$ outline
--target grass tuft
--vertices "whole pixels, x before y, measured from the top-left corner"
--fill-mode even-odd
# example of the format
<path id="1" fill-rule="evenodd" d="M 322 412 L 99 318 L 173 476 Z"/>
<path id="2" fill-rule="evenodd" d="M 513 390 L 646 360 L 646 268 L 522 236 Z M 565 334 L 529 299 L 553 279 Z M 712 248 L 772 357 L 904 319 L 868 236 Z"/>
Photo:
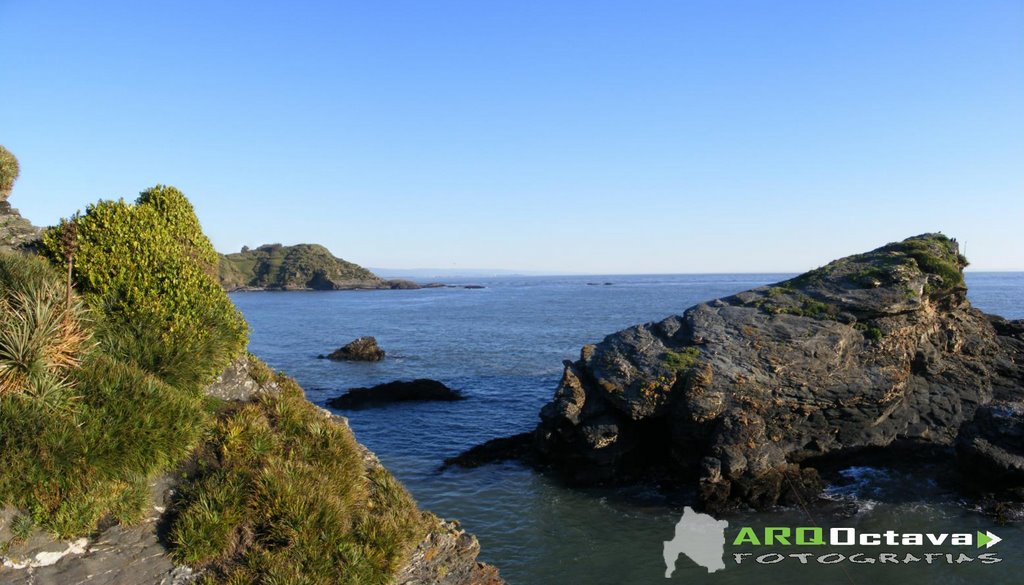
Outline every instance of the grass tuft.
<path id="1" fill-rule="evenodd" d="M 386 584 L 425 532 L 424 518 L 402 486 L 383 468 L 365 463 L 361 450 L 348 428 L 329 419 L 324 413 L 305 400 L 301 390 L 289 378 L 277 376 L 282 392 L 261 395 L 255 403 L 223 412 L 196 465 L 197 471 L 182 488 L 169 538 L 178 561 L 209 569 L 212 582 L 321 583 Z"/>

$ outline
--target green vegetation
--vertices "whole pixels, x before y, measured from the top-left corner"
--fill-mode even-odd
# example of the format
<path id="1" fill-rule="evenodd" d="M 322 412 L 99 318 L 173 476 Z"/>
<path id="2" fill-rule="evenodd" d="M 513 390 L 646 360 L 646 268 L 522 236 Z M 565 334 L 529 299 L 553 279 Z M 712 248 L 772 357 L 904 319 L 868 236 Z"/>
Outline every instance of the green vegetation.
<path id="1" fill-rule="evenodd" d="M 918 272 L 939 276 L 938 286 L 929 286 L 926 291 L 945 290 L 965 286 L 961 270 L 968 265 L 967 259 L 957 251 L 956 241 L 941 234 L 925 234 L 892 243 L 873 251 L 844 258 L 780 283 L 775 288 L 794 290 L 806 290 L 831 284 L 846 283 L 858 288 L 874 288 L 894 285 L 905 281 L 908 275 Z M 917 294 L 911 291 L 907 298 L 911 298 Z"/>
<path id="2" fill-rule="evenodd" d="M 40 396 L 49 396 L 67 389 L 67 374 L 78 362 L 79 356 L 89 343 L 89 335 L 83 325 L 84 308 L 77 298 L 68 298 L 56 272 L 41 259 L 8 253 L 0 255 L 0 396 L 18 392 L 27 392 Z"/>
<path id="3" fill-rule="evenodd" d="M 63 221 L 43 234 L 42 252 L 58 266 L 66 264 L 66 231 L 74 228 L 76 246 L 72 272 L 74 285 L 97 311 L 103 321 L 98 326 L 106 353 L 133 363 L 174 385 L 202 386 L 212 380 L 246 345 L 247 325 L 216 281 L 217 254 L 201 229 L 191 205 L 178 189 L 159 185 L 141 193 L 134 205 L 120 201 L 101 201 L 88 207 L 85 213 Z"/>
<path id="4" fill-rule="evenodd" d="M 833 318 L 832 312 L 834 309 L 827 304 L 802 295 L 798 295 L 800 306 L 779 306 L 775 312 L 778 313 L 827 319 Z"/>
<path id="5" fill-rule="evenodd" d="M 669 351 L 665 352 L 664 362 L 667 367 L 678 374 L 687 372 L 697 363 L 700 353 L 699 348 L 690 346 L 684 348 L 679 351 Z"/>
<path id="6" fill-rule="evenodd" d="M 59 536 L 68 537 L 92 531 L 102 517 L 129 523 L 141 516 L 148 494 L 147 481 L 154 473 L 179 461 L 198 441 L 205 417 L 199 393 L 172 387 L 135 366 L 104 355 L 93 343 L 86 311 L 76 295 L 68 298 L 62 277 L 41 259 L 7 253 L 0 256 L 0 357 L 0 467 L 0 503 L 30 511 L 33 522 Z"/>
<path id="7" fill-rule="evenodd" d="M 5 200 L 10 194 L 14 184 L 20 174 L 20 167 L 17 159 L 11 152 L 0 144 L 0 200 Z"/>
<path id="8" fill-rule="evenodd" d="M 884 333 L 880 328 L 864 323 L 859 322 L 852 325 L 856 330 L 861 331 L 866 338 L 871 341 L 878 342 L 884 337 Z"/>
<path id="9" fill-rule="evenodd" d="M 17 515 L 12 519 L 10 528 L 14 542 L 21 542 L 27 540 L 33 530 L 34 526 L 31 516 L 25 515 Z"/>
<path id="10" fill-rule="evenodd" d="M 835 319 L 837 308 L 826 303 L 816 300 L 805 294 L 796 291 L 790 287 L 793 281 L 786 281 L 778 286 L 774 286 L 765 290 L 764 295 L 752 301 L 751 305 L 771 314 L 785 314 L 810 317 L 817 319 Z"/>
<path id="11" fill-rule="evenodd" d="M 294 289 L 330 289 L 339 287 L 358 286 L 376 287 L 383 283 L 378 277 L 365 268 L 335 257 L 323 245 L 301 244 L 293 246 L 284 246 L 280 244 L 268 244 L 253 250 L 245 249 L 238 253 L 220 256 L 219 275 L 222 286 L 228 290 L 243 288 Z"/>
<path id="12" fill-rule="evenodd" d="M 143 193 L 134 205 L 105 200 L 46 232 L 40 257 L 0 252 L 0 469 L 0 505 L 19 509 L 12 525 L 13 542 L 26 538 L 36 526 L 64 539 L 91 533 L 103 524 L 140 522 L 150 504 L 150 480 L 176 469 L 187 475 L 169 518 L 173 554 L 181 561 L 208 569 L 207 583 L 387 583 L 426 532 L 427 522 L 407 492 L 385 469 L 368 460 L 348 429 L 305 400 L 300 387 L 247 354 L 252 380 L 281 390 L 248 404 L 228 403 L 204 396 L 205 384 L 245 347 L 246 324 L 215 279 L 216 257 L 189 203 L 176 189 L 158 186 Z"/>
<path id="13" fill-rule="evenodd" d="M 963 255 L 958 253 L 957 247 L 954 241 L 942 234 L 924 234 L 899 242 L 891 243 L 879 250 L 879 252 L 895 252 L 912 258 L 922 272 L 939 276 L 941 281 L 940 291 L 965 286 L 962 270 L 969 264 Z"/>
<path id="14" fill-rule="evenodd" d="M 365 464 L 360 449 L 348 429 L 327 419 L 327 415 L 305 400 L 300 389 L 288 377 L 277 376 L 282 392 L 262 395 L 257 402 L 222 412 L 210 441 L 200 451 L 195 473 L 182 488 L 177 516 L 172 525 L 169 538 L 179 561 L 210 569 L 211 581 L 231 583 L 322 583 L 385 584 L 426 531 L 423 515 L 399 483 L 383 467 Z"/>

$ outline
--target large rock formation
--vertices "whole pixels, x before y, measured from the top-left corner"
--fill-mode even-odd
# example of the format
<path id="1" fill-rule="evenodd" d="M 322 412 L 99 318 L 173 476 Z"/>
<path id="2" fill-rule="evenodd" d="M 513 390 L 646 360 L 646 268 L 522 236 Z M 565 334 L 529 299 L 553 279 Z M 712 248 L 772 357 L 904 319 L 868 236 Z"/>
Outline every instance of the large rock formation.
<path id="1" fill-rule="evenodd" d="M 303 244 L 288 246 L 269 244 L 253 249 L 244 248 L 240 252 L 220 256 L 219 276 L 222 286 L 227 290 L 339 290 L 362 289 L 413 289 L 420 288 L 418 284 L 407 280 L 384 280 L 363 267 L 336 257 L 325 247 L 314 244 Z"/>
<path id="2" fill-rule="evenodd" d="M 712 510 L 743 502 L 760 509 L 817 490 L 817 474 L 809 464 L 817 457 L 910 440 L 950 446 L 983 404 L 1021 398 L 1024 354 L 1020 323 L 1003 322 L 971 308 L 961 272 L 966 263 L 955 241 L 939 234 L 926 234 L 836 261 L 796 278 L 692 307 L 683 314 L 621 331 L 583 349 L 579 361 L 568 362 L 553 400 L 543 408 L 534 439 L 543 458 L 575 482 L 597 482 L 619 479 L 658 463 L 697 482 L 703 506 Z M 1006 438 L 1005 454 L 989 448 L 990 468 L 1019 474 L 1021 449 L 1019 425 L 997 424 L 1006 409 L 992 410 L 974 432 L 977 440 L 963 443 L 961 453 L 969 456 Z"/>

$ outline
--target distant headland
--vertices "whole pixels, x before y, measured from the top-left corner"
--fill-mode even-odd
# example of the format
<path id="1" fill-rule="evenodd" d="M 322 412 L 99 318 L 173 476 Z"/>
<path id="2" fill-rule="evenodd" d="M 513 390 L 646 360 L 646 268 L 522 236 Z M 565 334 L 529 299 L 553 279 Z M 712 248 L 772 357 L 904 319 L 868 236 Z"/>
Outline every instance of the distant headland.
<path id="1" fill-rule="evenodd" d="M 405 279 L 385 280 L 364 267 L 334 256 L 326 247 L 316 244 L 302 244 L 287 246 L 280 244 L 266 244 L 253 249 L 244 246 L 240 252 L 220 255 L 218 271 L 221 285 L 228 291 L 257 290 L 348 290 L 371 289 L 416 289 L 423 287 L 419 284 Z"/>

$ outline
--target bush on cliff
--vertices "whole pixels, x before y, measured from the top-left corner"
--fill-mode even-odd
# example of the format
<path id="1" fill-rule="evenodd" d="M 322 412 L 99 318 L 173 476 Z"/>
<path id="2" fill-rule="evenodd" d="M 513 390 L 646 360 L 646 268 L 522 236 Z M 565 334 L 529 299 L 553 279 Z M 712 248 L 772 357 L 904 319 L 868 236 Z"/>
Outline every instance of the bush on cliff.
<path id="1" fill-rule="evenodd" d="M 88 207 L 84 215 L 78 215 L 43 233 L 42 252 L 59 266 L 64 266 L 69 252 L 73 258 L 73 282 L 100 314 L 99 340 L 109 354 L 134 363 L 174 385 L 200 387 L 207 383 L 235 357 L 241 354 L 246 344 L 247 328 L 243 318 L 217 283 L 217 254 L 203 232 L 191 205 L 179 190 L 160 185 L 142 192 L 134 204 L 118 201 L 101 201 Z M 67 250 L 66 230 L 74 230 L 73 249 Z"/>
<path id="2" fill-rule="evenodd" d="M 0 144 L 0 200 L 5 200 L 10 194 L 14 184 L 20 173 L 20 167 L 16 157 L 11 152 Z"/>
<path id="3" fill-rule="evenodd" d="M 423 516 L 402 486 L 382 466 L 365 464 L 361 450 L 347 427 L 329 420 L 326 414 L 304 399 L 301 389 L 288 378 L 278 375 L 279 394 L 263 394 L 256 402 L 223 411 L 210 441 L 200 449 L 195 474 L 183 485 L 169 536 L 176 557 L 183 562 L 208 569 L 209 581 L 232 583 L 386 584 L 426 531 Z"/>
<path id="4" fill-rule="evenodd" d="M 200 394 L 172 387 L 133 365 L 116 361 L 89 342 L 89 326 L 81 303 L 74 294 L 69 298 L 61 277 L 41 259 L 8 253 L 0 256 L 0 377 L 3 381 L 0 408 L 0 505 L 12 505 L 30 512 L 33 522 L 61 537 L 77 536 L 94 530 L 102 518 L 126 523 L 140 518 L 148 499 L 148 479 L 154 474 L 180 461 L 196 444 L 207 422 Z"/>
<path id="5" fill-rule="evenodd" d="M 350 431 L 305 400 L 300 387 L 249 356 L 253 381 L 281 390 L 243 406 L 204 397 L 205 383 L 245 346 L 246 324 L 214 279 L 215 256 L 188 202 L 173 188 L 158 187 L 143 193 L 136 203 L 101 202 L 46 233 L 42 252 L 62 270 L 69 255 L 73 260 L 70 289 L 63 274 L 42 259 L 0 252 L 0 491 L 0 507 L 11 506 L 29 514 L 18 516 L 14 534 L 25 539 L 35 524 L 61 538 L 80 537 L 108 524 L 140 522 L 150 504 L 150 481 L 173 468 L 187 473 L 172 512 L 169 540 L 178 559 L 209 570 L 204 582 L 387 584 L 426 531 L 425 519 L 403 487 L 379 464 L 368 463 Z"/>

